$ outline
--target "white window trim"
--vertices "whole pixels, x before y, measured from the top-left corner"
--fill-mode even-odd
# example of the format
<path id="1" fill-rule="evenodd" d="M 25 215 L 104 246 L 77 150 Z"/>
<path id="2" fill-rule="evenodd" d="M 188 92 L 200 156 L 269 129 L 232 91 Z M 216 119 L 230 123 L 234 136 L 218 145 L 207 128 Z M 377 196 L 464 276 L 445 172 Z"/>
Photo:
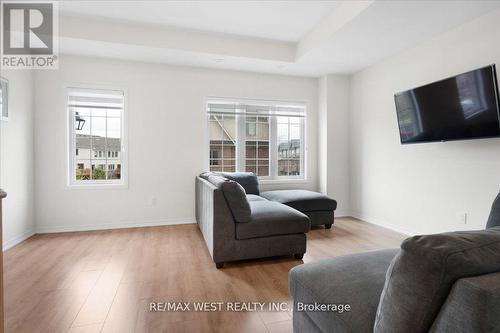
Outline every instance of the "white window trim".
<path id="1" fill-rule="evenodd" d="M 66 116 L 66 166 L 65 170 L 66 178 L 66 189 L 86 189 L 90 190 L 107 189 L 128 189 L 128 170 L 129 166 L 128 153 L 128 97 L 127 89 L 123 87 L 99 85 L 76 83 L 66 83 L 63 87 L 64 109 Z M 77 181 L 74 165 L 76 165 L 75 154 L 76 148 L 74 123 L 71 111 L 70 113 L 67 106 L 68 92 L 69 88 L 76 88 L 100 90 L 115 90 L 122 91 L 124 95 L 124 106 L 121 121 L 121 176 L 119 180 L 99 180 Z"/>
<path id="2" fill-rule="evenodd" d="M 208 122 L 210 116 L 206 111 L 208 103 L 215 101 L 220 101 L 247 104 L 260 104 L 267 103 L 271 105 L 280 104 L 287 104 L 303 106 L 305 115 L 302 119 L 301 136 L 301 155 L 300 168 L 303 171 L 300 176 L 277 176 L 277 170 L 278 162 L 277 155 L 277 130 L 276 117 L 270 117 L 270 154 L 269 158 L 270 162 L 270 176 L 258 176 L 259 182 L 263 184 L 273 184 L 308 183 L 307 160 L 307 129 L 308 107 L 307 103 L 302 101 L 269 100 L 263 99 L 253 99 L 231 98 L 209 96 L 204 99 L 203 109 L 206 115 L 205 130 L 205 147 L 210 147 L 210 136 Z M 236 150 L 236 171 L 239 172 L 245 171 L 245 135 L 246 131 L 245 126 L 244 117 L 240 115 L 236 115 L 236 135 L 237 139 Z M 205 158 L 206 171 L 210 169 L 210 156 L 209 149 L 206 149 Z M 272 129 L 276 126 L 276 130 Z M 271 162 L 272 160 L 277 162 Z"/>

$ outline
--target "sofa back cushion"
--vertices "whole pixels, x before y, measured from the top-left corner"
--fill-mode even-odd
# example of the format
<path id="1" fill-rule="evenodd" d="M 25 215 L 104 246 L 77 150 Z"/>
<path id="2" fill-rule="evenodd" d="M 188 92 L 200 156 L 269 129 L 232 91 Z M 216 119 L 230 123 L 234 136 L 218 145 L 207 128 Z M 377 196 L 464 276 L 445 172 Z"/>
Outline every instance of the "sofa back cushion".
<path id="1" fill-rule="evenodd" d="M 491 211 L 487 223 L 486 228 L 492 228 L 490 227 L 500 226 L 500 193 L 499 193 L 493 203 Z"/>
<path id="2" fill-rule="evenodd" d="M 496 272 L 500 272 L 500 227 L 495 227 L 478 231 L 458 232 L 413 237 L 406 240 L 402 243 L 400 252 L 393 260 L 387 272 L 385 284 L 381 296 L 374 327 L 374 332 L 408 332 L 419 333 L 428 332 L 440 309 L 455 282 L 461 278 Z"/>
<path id="3" fill-rule="evenodd" d="M 235 181 L 241 185 L 245 190 L 247 194 L 251 194 L 258 195 L 260 194 L 259 187 L 258 178 L 254 173 L 250 172 L 214 172 L 214 174 L 219 175 L 228 179 Z"/>
<path id="4" fill-rule="evenodd" d="M 244 188 L 236 182 L 217 175 L 205 175 L 207 174 L 199 176 L 204 178 L 221 190 L 235 221 L 241 223 L 245 223 L 250 222 L 251 218 L 251 213 L 250 206 L 248 202 Z"/>

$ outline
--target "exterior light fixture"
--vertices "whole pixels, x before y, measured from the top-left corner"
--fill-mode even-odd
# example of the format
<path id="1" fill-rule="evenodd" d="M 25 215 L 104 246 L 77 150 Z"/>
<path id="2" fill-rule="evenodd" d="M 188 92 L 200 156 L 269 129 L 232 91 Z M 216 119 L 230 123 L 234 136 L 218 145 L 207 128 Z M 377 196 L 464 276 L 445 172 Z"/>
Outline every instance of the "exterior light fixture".
<path id="1" fill-rule="evenodd" d="M 82 130 L 85 123 L 86 122 L 85 119 L 84 119 L 77 114 L 79 113 L 76 113 L 76 118 L 75 116 L 76 124 L 76 130 Z"/>

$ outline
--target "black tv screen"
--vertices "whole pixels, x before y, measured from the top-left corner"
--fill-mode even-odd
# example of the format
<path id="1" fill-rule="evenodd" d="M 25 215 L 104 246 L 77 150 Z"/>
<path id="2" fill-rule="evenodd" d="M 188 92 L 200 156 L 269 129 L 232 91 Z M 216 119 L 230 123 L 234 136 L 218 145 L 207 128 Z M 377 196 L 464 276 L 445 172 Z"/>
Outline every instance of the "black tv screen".
<path id="1" fill-rule="evenodd" d="M 489 66 L 396 94 L 395 100 L 401 140 L 402 144 L 427 142 L 471 139 L 500 136 L 500 110 L 495 65 Z"/>

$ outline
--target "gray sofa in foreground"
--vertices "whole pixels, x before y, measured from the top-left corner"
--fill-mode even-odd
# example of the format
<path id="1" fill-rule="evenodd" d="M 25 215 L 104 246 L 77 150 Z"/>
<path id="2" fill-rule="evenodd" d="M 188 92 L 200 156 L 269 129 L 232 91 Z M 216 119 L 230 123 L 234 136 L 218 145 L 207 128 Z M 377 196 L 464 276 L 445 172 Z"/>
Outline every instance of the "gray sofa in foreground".
<path id="1" fill-rule="evenodd" d="M 289 288 L 294 300 L 293 327 L 295 333 L 306 332 L 340 332 L 415 333 L 432 332 L 463 333 L 468 332 L 487 333 L 500 332 L 500 193 L 495 201 L 485 230 L 457 232 L 412 237 L 405 240 L 399 249 L 368 252 L 329 259 L 294 267 L 289 274 Z M 328 304 L 343 305 L 332 311 L 321 311 L 309 305 Z M 350 306 L 349 311 L 338 311 L 346 304 Z"/>
<path id="2" fill-rule="evenodd" d="M 196 177 L 196 219 L 210 253 L 217 268 L 221 268 L 225 262 L 239 260 L 288 255 L 294 255 L 297 259 L 301 259 L 306 251 L 306 233 L 310 230 L 312 216 L 315 222 L 333 224 L 333 212 L 336 207 L 336 201 L 316 192 L 304 191 L 293 192 L 293 196 L 285 192 L 276 194 L 275 200 L 267 200 L 260 191 L 257 177 L 251 173 L 216 173 L 208 172 Z M 271 195 L 275 191 L 265 192 Z M 303 212 L 296 207 L 302 208 Z"/>

